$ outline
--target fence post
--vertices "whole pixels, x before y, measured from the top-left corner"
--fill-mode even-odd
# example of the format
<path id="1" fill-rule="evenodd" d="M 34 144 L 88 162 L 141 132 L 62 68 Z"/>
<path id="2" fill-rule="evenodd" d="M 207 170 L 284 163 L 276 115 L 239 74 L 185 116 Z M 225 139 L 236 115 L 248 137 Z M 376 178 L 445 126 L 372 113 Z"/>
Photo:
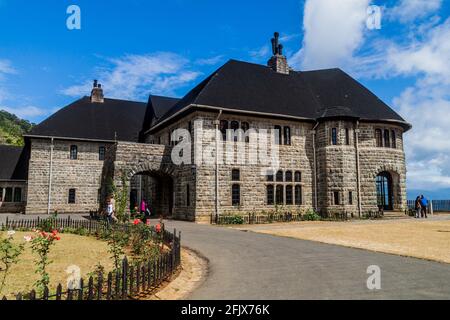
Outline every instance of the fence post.
<path id="1" fill-rule="evenodd" d="M 126 257 L 125 257 L 122 262 L 122 299 L 125 300 L 127 299 L 127 287 L 128 283 L 127 279 L 128 273 L 128 262 Z"/>
<path id="2" fill-rule="evenodd" d="M 8 228 L 9 219 L 7 215 L 6 219 L 6 223 L 5 228 L 7 231 L 9 227 Z"/>
<path id="3" fill-rule="evenodd" d="M 101 300 L 102 299 L 103 283 L 103 273 L 101 272 L 99 272 L 97 282 L 97 300 Z"/>
<path id="4" fill-rule="evenodd" d="M 93 300 L 94 290 L 93 278 L 92 275 L 89 279 L 88 286 L 88 296 L 87 300 Z"/>
<path id="5" fill-rule="evenodd" d="M 112 291 L 112 273 L 110 272 L 108 273 L 107 282 L 107 288 L 106 299 L 109 300 L 111 299 Z"/>
<path id="6" fill-rule="evenodd" d="M 62 291 L 62 287 L 61 284 L 58 284 L 56 294 L 56 300 L 61 300 Z M 48 297 L 47 298 L 48 300 Z"/>
<path id="7" fill-rule="evenodd" d="M 80 280 L 80 287 L 78 296 L 78 300 L 83 300 L 83 295 L 84 285 L 84 281 L 82 277 Z"/>
<path id="8" fill-rule="evenodd" d="M 45 287 L 43 293 L 43 300 L 48 300 L 49 295 L 49 291 L 48 287 Z"/>

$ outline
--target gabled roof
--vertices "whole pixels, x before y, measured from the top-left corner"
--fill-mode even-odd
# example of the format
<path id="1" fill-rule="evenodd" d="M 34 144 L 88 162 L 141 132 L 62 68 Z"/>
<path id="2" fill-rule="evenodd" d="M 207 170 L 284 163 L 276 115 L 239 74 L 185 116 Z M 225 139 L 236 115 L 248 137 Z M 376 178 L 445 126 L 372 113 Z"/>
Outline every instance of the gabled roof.
<path id="1" fill-rule="evenodd" d="M 137 142 L 142 125 L 146 109 L 145 103 L 113 99 L 104 99 L 104 103 L 91 103 L 90 97 L 84 97 L 63 108 L 33 128 L 33 129 L 27 136 L 63 137 L 83 140 L 84 139 L 106 141 L 114 141 L 116 137 L 120 141 L 124 141 Z"/>
<path id="2" fill-rule="evenodd" d="M 147 107 L 145 114 L 142 130 L 144 132 L 149 129 L 177 103 L 181 99 L 168 97 L 154 95 L 150 95 L 148 100 Z"/>
<path id="3" fill-rule="evenodd" d="M 154 127 L 190 105 L 216 107 L 238 112 L 251 112 L 263 114 L 293 117 L 312 120 L 319 120 L 325 117 L 351 117 L 366 120 L 399 122 L 408 129 L 410 125 L 392 109 L 357 81 L 340 69 L 329 69 L 301 72 L 291 71 L 288 75 L 278 73 L 266 66 L 233 60 L 230 60 L 204 80 L 181 99 L 163 116 L 159 118 L 157 122 L 152 124 Z"/>
<path id="4" fill-rule="evenodd" d="M 1 161 L 0 170 L 0 180 L 27 180 L 27 175 L 28 155 L 25 148 L 21 147 L 5 145 L 0 145 L 0 157 Z"/>

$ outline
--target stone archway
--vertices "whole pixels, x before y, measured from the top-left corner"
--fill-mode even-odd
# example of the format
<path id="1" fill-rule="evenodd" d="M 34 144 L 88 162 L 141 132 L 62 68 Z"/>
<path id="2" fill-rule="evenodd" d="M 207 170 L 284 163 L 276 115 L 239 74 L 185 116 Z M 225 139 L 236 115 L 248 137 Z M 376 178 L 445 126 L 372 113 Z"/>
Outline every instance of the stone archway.
<path id="1" fill-rule="evenodd" d="M 405 178 L 404 175 L 400 169 L 394 166 L 389 166 L 383 165 L 378 168 L 373 175 L 373 183 L 375 188 L 378 207 L 382 207 L 386 211 L 403 211 L 405 206 L 406 198 Z"/>

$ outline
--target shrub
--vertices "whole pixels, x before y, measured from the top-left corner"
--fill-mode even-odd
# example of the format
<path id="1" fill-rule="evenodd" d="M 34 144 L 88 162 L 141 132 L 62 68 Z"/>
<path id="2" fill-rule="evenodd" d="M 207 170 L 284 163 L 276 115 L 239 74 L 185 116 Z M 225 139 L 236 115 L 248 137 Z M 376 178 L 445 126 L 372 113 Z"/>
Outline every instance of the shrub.
<path id="1" fill-rule="evenodd" d="M 302 216 L 303 220 L 308 221 L 317 221 L 321 220 L 320 214 L 319 216 L 314 210 L 310 209 Z"/>
<path id="2" fill-rule="evenodd" d="M 242 216 L 238 215 L 234 215 L 227 217 L 227 221 L 226 219 L 227 224 L 244 224 L 244 218 Z"/>

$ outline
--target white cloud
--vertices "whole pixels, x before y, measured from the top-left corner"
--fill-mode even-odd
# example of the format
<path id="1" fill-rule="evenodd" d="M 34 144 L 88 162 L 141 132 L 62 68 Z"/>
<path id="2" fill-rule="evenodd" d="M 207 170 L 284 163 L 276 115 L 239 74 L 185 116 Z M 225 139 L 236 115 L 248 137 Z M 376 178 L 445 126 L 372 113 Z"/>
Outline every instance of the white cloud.
<path id="1" fill-rule="evenodd" d="M 218 55 L 210 58 L 199 59 L 195 61 L 196 64 L 201 65 L 215 65 L 219 63 L 223 60 L 224 56 L 222 55 Z"/>
<path id="2" fill-rule="evenodd" d="M 388 15 L 390 19 L 397 19 L 403 23 L 411 22 L 417 19 L 425 17 L 435 12 L 440 8 L 442 4 L 442 0 L 401 0 L 399 4 L 391 9 L 388 9 Z"/>
<path id="3" fill-rule="evenodd" d="M 20 118 L 30 120 L 49 114 L 48 110 L 34 106 L 16 107 L 17 108 L 8 107 L 4 107 L 0 106 L 0 109 L 4 110 L 15 115 Z"/>
<path id="4" fill-rule="evenodd" d="M 319 0 L 307 0 L 304 9 L 304 19 L 303 24 L 304 36 L 302 49 L 290 58 L 291 65 L 295 68 L 299 68 L 303 70 L 334 67 L 347 65 L 352 59 L 354 51 L 359 48 L 363 41 L 363 32 L 366 27 L 366 10 L 371 0 L 347 0 L 341 1 Z"/>
<path id="5" fill-rule="evenodd" d="M 271 55 L 271 49 L 269 45 L 265 45 L 261 47 L 254 50 L 251 50 L 249 53 L 250 57 L 255 61 L 260 61 L 260 60 L 266 58 L 268 61 Z"/>
<path id="6" fill-rule="evenodd" d="M 15 74 L 16 72 L 16 71 L 12 66 L 10 61 L 8 60 L 0 59 L 0 74 Z"/>
<path id="7" fill-rule="evenodd" d="M 173 95 L 175 90 L 188 84 L 197 78 L 201 73 L 197 71 L 190 70 L 189 61 L 185 58 L 177 54 L 164 52 L 145 55 L 127 55 L 123 57 L 107 60 L 112 64 L 111 68 L 99 71 L 97 78 L 104 88 L 106 96 L 113 98 L 130 99 L 140 99 L 145 98 L 150 94 L 160 94 Z M 89 94 L 91 89 L 91 80 L 88 80 L 83 83 L 66 88 L 61 92 L 67 95 L 77 97 Z"/>

